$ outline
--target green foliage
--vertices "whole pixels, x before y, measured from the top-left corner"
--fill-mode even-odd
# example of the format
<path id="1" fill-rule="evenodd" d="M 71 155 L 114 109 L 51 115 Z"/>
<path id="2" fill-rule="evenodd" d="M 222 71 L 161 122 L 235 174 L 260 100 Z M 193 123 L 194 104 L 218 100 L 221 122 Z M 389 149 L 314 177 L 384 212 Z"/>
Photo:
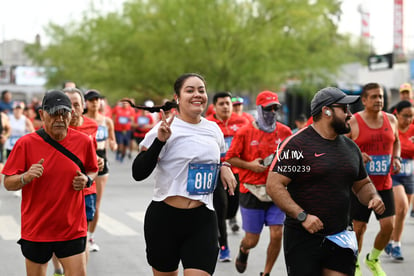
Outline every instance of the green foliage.
<path id="1" fill-rule="evenodd" d="M 173 93 L 172 84 L 179 75 L 185 72 L 197 72 L 206 77 L 209 91 L 225 90 L 255 94 L 264 89 L 278 91 L 280 86 L 291 78 L 300 79 L 304 84 L 330 80 L 341 64 L 361 58 L 358 54 L 359 48 L 351 45 L 349 37 L 338 34 L 336 23 L 340 15 L 340 1 L 324 0 L 315 1 L 303 0 L 176 0 L 172 1 L 158 0 L 128 0 L 120 13 L 101 14 L 92 8 L 78 21 L 61 26 L 51 23 L 47 26 L 48 35 L 51 39 L 51 43 L 43 48 L 38 45 L 31 45 L 26 52 L 41 65 L 56 68 L 50 72 L 49 86 L 56 86 L 68 79 L 73 80 L 82 87 L 99 89 L 112 100 L 127 96 L 142 101 L 147 98 L 152 98 L 159 102 L 164 98 L 172 98 Z"/>

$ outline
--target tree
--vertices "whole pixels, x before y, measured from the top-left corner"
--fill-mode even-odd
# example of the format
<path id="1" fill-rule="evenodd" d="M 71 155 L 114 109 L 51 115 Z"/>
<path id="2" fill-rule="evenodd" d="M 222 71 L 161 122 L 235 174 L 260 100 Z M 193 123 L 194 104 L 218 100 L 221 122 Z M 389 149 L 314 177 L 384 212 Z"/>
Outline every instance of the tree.
<path id="1" fill-rule="evenodd" d="M 278 91 L 281 84 L 290 78 L 301 79 L 305 83 L 314 80 L 329 79 L 341 64 L 358 59 L 357 48 L 351 45 L 349 37 L 337 34 L 337 23 L 340 16 L 340 1 L 324 0 L 239 0 L 177 0 L 173 1 L 157 0 L 130 0 L 124 4 L 122 12 L 118 13 L 101 14 L 95 9 L 85 12 L 80 21 L 61 26 L 51 23 L 46 27 L 52 43 L 43 48 L 29 48 L 30 56 L 41 64 L 51 66 L 49 85 L 54 86 L 61 83 L 63 79 L 71 79 L 86 87 L 100 89 L 112 99 L 128 95 L 141 101 L 149 97 L 159 100 L 164 97 L 173 98 L 172 84 L 176 77 L 185 72 L 198 72 L 206 77 L 209 91 L 225 90 L 232 91 L 245 91 L 256 94 L 263 89 Z"/>

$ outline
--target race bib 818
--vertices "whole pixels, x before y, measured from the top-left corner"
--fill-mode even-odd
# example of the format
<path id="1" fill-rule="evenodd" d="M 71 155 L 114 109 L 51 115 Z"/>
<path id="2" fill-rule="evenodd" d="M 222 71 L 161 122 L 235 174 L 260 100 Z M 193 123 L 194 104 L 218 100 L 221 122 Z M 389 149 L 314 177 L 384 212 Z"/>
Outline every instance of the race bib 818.
<path id="1" fill-rule="evenodd" d="M 195 164 L 191 163 L 193 164 L 189 164 L 187 186 L 187 190 L 190 195 L 204 195 L 209 194 L 213 192 L 216 186 L 219 164 Z"/>

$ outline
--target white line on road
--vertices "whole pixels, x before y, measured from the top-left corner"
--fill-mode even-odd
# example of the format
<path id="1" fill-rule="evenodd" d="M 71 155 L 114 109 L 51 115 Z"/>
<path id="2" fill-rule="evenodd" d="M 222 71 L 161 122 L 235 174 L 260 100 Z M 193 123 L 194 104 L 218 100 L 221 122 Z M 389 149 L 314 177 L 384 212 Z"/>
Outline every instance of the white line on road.
<path id="1" fill-rule="evenodd" d="M 98 226 L 107 232 L 115 236 L 136 236 L 140 235 L 140 234 L 124 224 L 112 218 L 101 212 L 99 215 L 99 222 Z"/>
<path id="2" fill-rule="evenodd" d="M 139 211 L 135 212 L 127 212 L 128 215 L 134 219 L 142 223 L 144 223 L 145 212 L 142 212 Z"/>
<path id="3" fill-rule="evenodd" d="M 20 237 L 20 226 L 12 216 L 0 216 L 0 235 L 3 240 L 13 240 L 17 241 Z"/>

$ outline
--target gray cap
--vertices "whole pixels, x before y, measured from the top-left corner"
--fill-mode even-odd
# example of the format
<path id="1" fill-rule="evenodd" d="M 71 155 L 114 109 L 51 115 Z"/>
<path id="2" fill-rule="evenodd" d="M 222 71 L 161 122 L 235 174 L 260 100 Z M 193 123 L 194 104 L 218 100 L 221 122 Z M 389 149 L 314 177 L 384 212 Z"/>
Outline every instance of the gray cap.
<path id="1" fill-rule="evenodd" d="M 318 114 L 322 111 L 322 106 L 328 106 L 334 104 L 351 104 L 356 102 L 361 96 L 351 96 L 346 94 L 338 88 L 334 87 L 327 87 L 318 91 L 314 96 L 311 102 L 311 115 L 314 116 Z"/>
<path id="2" fill-rule="evenodd" d="M 57 90 L 52 90 L 54 91 L 47 92 L 44 97 L 42 101 L 42 109 L 50 114 L 52 114 L 61 109 L 62 109 L 66 110 L 70 112 L 72 109 L 72 105 L 71 101 L 67 95 L 61 91 Z"/>

